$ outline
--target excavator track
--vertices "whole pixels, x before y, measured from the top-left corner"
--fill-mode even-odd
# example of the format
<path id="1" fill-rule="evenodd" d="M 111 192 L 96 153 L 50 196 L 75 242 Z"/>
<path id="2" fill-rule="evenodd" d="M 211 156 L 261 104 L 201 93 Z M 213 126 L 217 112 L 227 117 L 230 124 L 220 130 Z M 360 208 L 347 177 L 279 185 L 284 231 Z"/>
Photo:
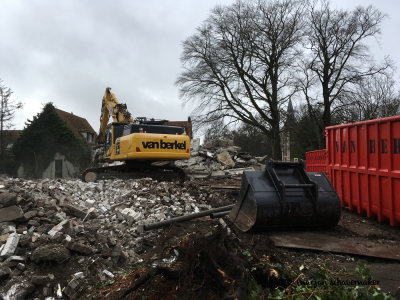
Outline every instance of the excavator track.
<path id="1" fill-rule="evenodd" d="M 98 180 L 111 179 L 136 179 L 149 177 L 155 180 L 162 181 L 175 181 L 184 182 L 186 178 L 186 174 L 182 169 L 175 166 L 169 165 L 160 166 L 148 164 L 125 164 L 121 165 L 117 165 L 102 167 L 87 168 L 81 175 L 82 181 L 89 182 L 94 182 Z"/>

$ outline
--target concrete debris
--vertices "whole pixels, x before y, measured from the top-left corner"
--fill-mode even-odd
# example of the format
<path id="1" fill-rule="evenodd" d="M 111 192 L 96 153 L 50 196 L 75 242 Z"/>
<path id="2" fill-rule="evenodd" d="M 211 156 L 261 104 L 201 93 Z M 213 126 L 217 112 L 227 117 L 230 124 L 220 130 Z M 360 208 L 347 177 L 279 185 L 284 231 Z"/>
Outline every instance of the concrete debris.
<path id="1" fill-rule="evenodd" d="M 114 278 L 115 277 L 111 272 L 107 270 L 103 270 L 103 273 L 110 278 Z"/>
<path id="2" fill-rule="evenodd" d="M 34 285 L 26 281 L 23 282 L 15 283 L 9 288 L 7 292 L 2 295 L 4 300 L 5 299 L 33 299 L 29 297 L 32 293 L 35 287 Z"/>
<path id="3" fill-rule="evenodd" d="M 64 212 L 73 217 L 77 217 L 82 219 L 86 216 L 86 212 L 85 212 L 81 209 L 73 205 L 69 204 L 66 204 L 63 206 Z"/>
<path id="4" fill-rule="evenodd" d="M 64 288 L 63 293 L 71 299 L 76 299 L 78 294 L 78 289 L 79 287 L 82 283 L 82 278 L 73 278 L 73 279 L 69 281 L 67 286 Z"/>
<path id="5" fill-rule="evenodd" d="M 0 209 L 0 222 L 4 222 L 15 221 L 22 219 L 24 216 L 24 214 L 21 208 L 15 205 L 7 207 L 5 207 Z"/>
<path id="6" fill-rule="evenodd" d="M 32 219 L 33 218 L 37 215 L 37 211 L 35 210 L 31 210 L 33 211 L 29 211 L 25 213 L 24 214 L 24 218 L 28 220 Z"/>
<path id="7" fill-rule="evenodd" d="M 268 158 L 267 156 L 259 157 L 254 157 L 250 154 L 245 152 L 241 152 L 241 148 L 233 145 L 233 140 L 220 140 L 209 142 L 202 146 L 199 145 L 199 141 L 193 140 L 191 145 L 192 149 L 190 160 L 178 161 L 175 162 L 176 166 L 183 168 L 190 178 L 195 179 L 201 179 L 216 178 L 220 179 L 225 178 L 240 179 L 241 175 L 244 170 L 264 170 Z M 225 172 L 228 168 L 230 171 Z M 236 169 L 236 171 L 232 171 L 230 170 Z"/>
<path id="8" fill-rule="evenodd" d="M 51 229 L 48 233 L 48 235 L 53 236 L 57 233 L 62 230 L 64 225 L 68 222 L 68 220 L 64 220 L 58 224 Z"/>
<path id="9" fill-rule="evenodd" d="M 62 292 L 60 284 L 57 285 L 57 290 L 56 294 L 58 298 L 61 298 L 62 296 Z"/>
<path id="10" fill-rule="evenodd" d="M 198 138 L 194 139 L 191 142 L 191 152 L 195 152 L 199 151 L 200 147 L 200 139 Z"/>
<path id="11" fill-rule="evenodd" d="M 217 160 L 225 166 L 232 168 L 236 165 L 235 164 L 230 155 L 228 151 L 225 151 L 217 155 Z"/>
<path id="12" fill-rule="evenodd" d="M 56 244 L 48 244 L 50 245 L 46 245 L 38 247 L 34 250 L 31 257 L 32 261 L 37 262 L 35 263 L 48 262 L 55 262 L 60 263 L 64 262 L 70 257 L 70 253 L 68 249 L 62 245 Z"/>
<path id="13" fill-rule="evenodd" d="M 8 192 L 7 191 L 5 192 L 1 192 L 0 195 L 0 208 L 16 205 L 17 203 L 17 194 Z"/>
<path id="14" fill-rule="evenodd" d="M 74 274 L 73 275 L 74 278 L 80 278 L 78 279 L 83 278 L 84 278 L 84 273 L 82 272 L 78 272 Z"/>
<path id="15" fill-rule="evenodd" d="M 3 225 L 0 225 L 1 234 L 6 234 L 14 232 L 16 232 L 16 229 L 14 225 L 12 224 L 14 223 L 6 222 L 4 223 L 0 223 Z"/>
<path id="16" fill-rule="evenodd" d="M 2 250 L 0 256 L 3 257 L 7 257 L 13 255 L 18 245 L 20 237 L 19 238 L 19 234 L 14 232 L 15 233 L 10 234 L 5 245 Z"/>
<path id="17" fill-rule="evenodd" d="M 0 298 L 9 295 L 13 297 L 16 293 L 29 294 L 28 299 L 56 299 L 69 297 L 71 299 L 81 298 L 84 293 L 83 283 L 91 282 L 92 286 L 97 288 L 99 282 L 121 275 L 127 266 L 141 262 L 148 251 L 158 243 L 162 230 L 154 230 L 142 233 L 138 232 L 139 226 L 225 205 L 228 198 L 224 192 L 214 190 L 209 186 L 204 186 L 188 181 L 183 185 L 171 182 L 160 182 L 147 178 L 132 180 L 106 180 L 88 183 L 77 180 L 56 179 L 30 180 L 2 177 L 0 183 L 5 187 L 1 191 L 4 207 L 0 207 Z M 199 145 L 199 155 L 193 159 L 192 168 L 202 172 L 201 162 L 206 166 L 211 160 L 219 166 L 217 171 L 223 172 L 223 176 L 228 176 L 231 169 L 217 162 L 217 152 L 212 150 L 203 151 Z M 226 150 L 233 159 L 232 152 Z"/>

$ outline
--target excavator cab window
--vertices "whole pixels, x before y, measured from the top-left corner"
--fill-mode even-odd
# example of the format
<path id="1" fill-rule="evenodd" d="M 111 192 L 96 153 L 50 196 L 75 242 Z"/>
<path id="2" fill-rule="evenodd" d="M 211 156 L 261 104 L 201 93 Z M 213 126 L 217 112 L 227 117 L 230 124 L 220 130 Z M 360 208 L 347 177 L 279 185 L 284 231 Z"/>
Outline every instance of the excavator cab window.
<path id="1" fill-rule="evenodd" d="M 113 128 L 112 126 L 108 126 L 106 129 L 105 143 L 104 145 L 105 149 L 104 149 L 106 154 L 107 152 L 110 147 L 112 143 L 112 128 Z"/>
<path id="2" fill-rule="evenodd" d="M 124 136 L 132 133 L 138 133 L 142 132 L 151 133 L 162 134 L 181 135 L 185 133 L 185 129 L 183 127 L 177 126 L 156 125 L 140 124 L 128 124 L 124 126 L 123 130 L 123 134 Z"/>

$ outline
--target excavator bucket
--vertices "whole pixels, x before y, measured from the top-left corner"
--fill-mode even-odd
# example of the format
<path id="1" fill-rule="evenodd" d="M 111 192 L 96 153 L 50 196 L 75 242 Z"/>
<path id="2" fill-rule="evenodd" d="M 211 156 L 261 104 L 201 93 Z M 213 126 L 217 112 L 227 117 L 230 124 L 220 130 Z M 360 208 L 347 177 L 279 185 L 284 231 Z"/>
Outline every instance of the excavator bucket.
<path id="1" fill-rule="evenodd" d="M 265 171 L 248 171 L 243 172 L 241 188 L 238 200 L 230 212 L 229 218 L 241 231 L 246 232 L 250 230 L 266 230 L 276 228 L 295 228 L 303 227 L 314 228 L 336 226 L 340 218 L 341 210 L 340 200 L 335 190 L 324 173 L 312 172 L 305 172 L 303 164 L 299 162 L 277 162 L 272 161 L 267 163 Z"/>

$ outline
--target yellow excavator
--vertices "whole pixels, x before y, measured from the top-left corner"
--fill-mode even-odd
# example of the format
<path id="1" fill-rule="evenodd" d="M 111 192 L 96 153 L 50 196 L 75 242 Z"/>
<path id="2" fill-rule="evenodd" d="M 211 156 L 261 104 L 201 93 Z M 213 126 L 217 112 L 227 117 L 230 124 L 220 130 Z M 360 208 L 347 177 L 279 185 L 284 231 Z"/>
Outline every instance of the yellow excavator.
<path id="1" fill-rule="evenodd" d="M 116 178 L 130 178 L 151 177 L 159 180 L 184 179 L 185 174 L 181 169 L 167 162 L 170 161 L 190 158 L 190 139 L 186 132 L 184 127 L 176 126 L 169 126 L 153 120 L 148 121 L 144 118 L 138 118 L 134 120 L 128 110 L 126 104 L 120 104 L 115 96 L 111 91 L 111 88 L 107 88 L 103 97 L 100 121 L 100 128 L 97 142 L 101 145 L 103 162 L 110 163 L 106 166 L 100 166 L 87 169 L 82 173 L 82 179 L 87 182 L 92 182 L 99 179 Z M 109 124 L 108 123 L 111 116 L 113 122 Z"/>

